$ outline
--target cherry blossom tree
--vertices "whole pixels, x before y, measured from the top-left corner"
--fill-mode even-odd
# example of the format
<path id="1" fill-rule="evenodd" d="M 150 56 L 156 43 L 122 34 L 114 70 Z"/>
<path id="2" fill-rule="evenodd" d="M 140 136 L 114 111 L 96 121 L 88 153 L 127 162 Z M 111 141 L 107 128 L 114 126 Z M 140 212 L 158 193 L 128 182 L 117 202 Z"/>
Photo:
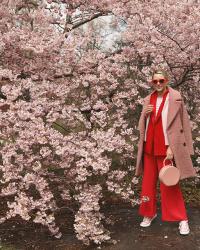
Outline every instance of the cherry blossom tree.
<path id="1" fill-rule="evenodd" d="M 134 205 L 138 202 L 134 189 L 139 180 L 134 175 L 138 135 L 137 125 L 144 96 L 150 91 L 149 80 L 152 70 L 157 66 L 167 69 L 171 74 L 170 84 L 182 92 L 191 117 L 194 139 L 195 155 L 193 161 L 197 170 L 200 161 L 199 136 L 199 75 L 200 71 L 199 26 L 199 2 L 194 0 L 175 3 L 171 0 L 163 1 L 88 1 L 70 1 L 2 0 L 0 8 L 1 15 L 0 26 L 1 35 L 0 42 L 1 63 L 0 68 L 1 85 L 0 114 L 0 143 L 1 199 L 7 203 L 7 209 L 0 219 L 1 223 L 19 214 L 23 219 L 46 225 L 53 236 L 60 238 L 62 235 L 55 219 L 56 212 L 61 209 L 59 199 L 63 200 L 65 208 L 74 212 L 74 229 L 78 239 L 87 245 L 91 242 L 98 244 L 111 240 L 110 233 L 102 223 L 110 223 L 100 209 L 105 203 L 105 195 L 114 194 L 121 199 Z M 118 30 L 123 21 L 123 29 L 111 49 L 103 49 L 104 40 L 98 31 L 104 27 L 107 19 L 111 20 L 112 30 Z M 77 205 L 77 211 L 69 205 L 73 203 Z"/>

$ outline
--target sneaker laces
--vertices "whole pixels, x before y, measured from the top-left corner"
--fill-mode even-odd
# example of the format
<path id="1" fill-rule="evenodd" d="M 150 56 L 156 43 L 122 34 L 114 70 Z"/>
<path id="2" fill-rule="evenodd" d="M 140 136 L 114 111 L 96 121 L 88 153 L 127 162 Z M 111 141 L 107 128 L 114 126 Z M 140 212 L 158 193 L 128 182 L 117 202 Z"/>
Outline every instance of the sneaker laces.
<path id="1" fill-rule="evenodd" d="M 144 217 L 143 222 L 150 222 L 151 220 L 152 219 L 148 217 Z"/>
<path id="2" fill-rule="evenodd" d="M 181 221 L 179 224 L 181 228 L 186 229 L 188 229 L 189 225 L 188 226 L 188 221 Z"/>

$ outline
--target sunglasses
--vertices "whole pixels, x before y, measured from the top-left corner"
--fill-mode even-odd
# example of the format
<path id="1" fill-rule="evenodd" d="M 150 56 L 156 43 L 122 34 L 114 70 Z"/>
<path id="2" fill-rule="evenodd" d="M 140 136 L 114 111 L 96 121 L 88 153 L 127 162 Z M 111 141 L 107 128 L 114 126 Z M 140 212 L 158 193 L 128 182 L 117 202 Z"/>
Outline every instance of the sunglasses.
<path id="1" fill-rule="evenodd" d="M 158 79 L 160 80 L 155 79 L 153 80 L 152 81 L 153 84 L 157 84 L 159 82 L 161 84 L 162 84 L 167 80 L 165 79 Z"/>

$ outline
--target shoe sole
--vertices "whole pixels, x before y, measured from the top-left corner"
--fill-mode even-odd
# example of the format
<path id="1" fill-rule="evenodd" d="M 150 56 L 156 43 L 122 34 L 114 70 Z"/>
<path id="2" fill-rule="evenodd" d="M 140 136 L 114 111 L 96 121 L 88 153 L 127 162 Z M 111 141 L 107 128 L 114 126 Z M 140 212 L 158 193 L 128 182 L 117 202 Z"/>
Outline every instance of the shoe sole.
<path id="1" fill-rule="evenodd" d="M 190 232 L 186 233 L 180 233 L 180 235 L 188 235 Z"/>

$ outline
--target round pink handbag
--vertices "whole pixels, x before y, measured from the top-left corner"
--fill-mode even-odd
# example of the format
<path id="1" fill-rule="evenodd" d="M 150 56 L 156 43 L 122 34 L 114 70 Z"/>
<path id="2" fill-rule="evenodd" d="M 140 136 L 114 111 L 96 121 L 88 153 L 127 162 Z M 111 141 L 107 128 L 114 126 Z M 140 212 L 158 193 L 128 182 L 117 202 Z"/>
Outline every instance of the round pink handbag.
<path id="1" fill-rule="evenodd" d="M 177 167 L 173 166 L 173 162 L 170 160 L 171 161 L 171 165 L 165 165 L 166 157 L 163 162 L 163 166 L 164 165 L 159 172 L 159 180 L 164 184 L 167 186 L 172 186 L 177 184 L 180 178 L 180 171 Z"/>

